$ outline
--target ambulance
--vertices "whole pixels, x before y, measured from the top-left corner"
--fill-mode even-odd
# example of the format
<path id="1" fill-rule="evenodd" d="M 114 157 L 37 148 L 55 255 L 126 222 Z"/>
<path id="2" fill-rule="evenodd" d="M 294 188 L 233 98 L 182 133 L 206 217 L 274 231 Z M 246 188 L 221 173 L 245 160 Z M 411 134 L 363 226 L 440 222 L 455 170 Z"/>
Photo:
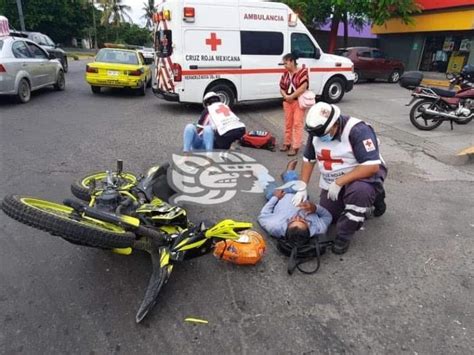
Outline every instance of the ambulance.
<path id="1" fill-rule="evenodd" d="M 297 62 L 299 67 L 306 67 L 309 71 L 310 82 L 309 89 L 328 103 L 340 102 L 345 93 L 353 88 L 354 78 L 353 63 L 347 58 L 324 53 L 316 41 L 294 12 L 286 4 L 263 1 L 235 0 L 166 0 L 158 6 L 154 17 L 155 71 L 153 89 L 156 96 L 169 101 L 193 103 L 201 103 L 204 95 L 210 91 L 216 92 L 227 105 L 232 106 L 238 102 L 280 98 L 279 82 L 284 70 L 280 63 L 284 54 L 291 52 L 299 57 Z"/>

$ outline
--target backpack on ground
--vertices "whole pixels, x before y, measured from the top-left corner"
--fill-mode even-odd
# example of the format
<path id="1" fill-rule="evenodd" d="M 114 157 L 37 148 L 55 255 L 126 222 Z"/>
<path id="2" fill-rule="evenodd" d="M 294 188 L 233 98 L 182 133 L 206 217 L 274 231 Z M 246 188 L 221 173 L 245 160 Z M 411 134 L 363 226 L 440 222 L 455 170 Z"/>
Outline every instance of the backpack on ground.
<path id="1" fill-rule="evenodd" d="M 311 237 L 295 239 L 289 238 L 285 236 L 278 239 L 277 246 L 278 250 L 283 254 L 289 257 L 287 270 L 290 275 L 297 269 L 304 274 L 314 274 L 320 269 L 320 257 L 325 253 L 327 248 L 333 244 L 332 240 L 328 239 L 326 235 L 316 235 Z M 311 270 L 306 270 L 301 267 L 301 265 L 316 258 L 316 267 Z"/>
<path id="2" fill-rule="evenodd" d="M 267 149 L 271 151 L 275 151 L 276 145 L 276 139 L 272 135 L 272 134 L 266 131 L 260 130 L 254 130 L 246 133 L 241 139 L 241 145 L 246 147 L 250 147 L 260 149 Z"/>

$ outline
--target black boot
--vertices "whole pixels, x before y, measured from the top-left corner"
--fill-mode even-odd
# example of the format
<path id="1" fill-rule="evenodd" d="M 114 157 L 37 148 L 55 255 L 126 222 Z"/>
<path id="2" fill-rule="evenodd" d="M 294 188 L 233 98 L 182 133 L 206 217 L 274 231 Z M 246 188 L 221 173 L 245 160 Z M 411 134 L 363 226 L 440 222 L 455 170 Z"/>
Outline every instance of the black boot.
<path id="1" fill-rule="evenodd" d="M 335 239 L 334 245 L 332 247 L 332 252 L 335 254 L 340 255 L 346 253 L 348 249 L 350 244 L 350 240 L 348 239 L 344 239 L 337 236 Z"/>
<path id="2" fill-rule="evenodd" d="M 386 205 L 384 200 L 385 198 L 385 192 L 383 189 L 382 192 L 377 195 L 373 205 L 374 207 L 373 215 L 376 217 L 380 217 L 381 216 L 385 213 L 386 209 Z"/>

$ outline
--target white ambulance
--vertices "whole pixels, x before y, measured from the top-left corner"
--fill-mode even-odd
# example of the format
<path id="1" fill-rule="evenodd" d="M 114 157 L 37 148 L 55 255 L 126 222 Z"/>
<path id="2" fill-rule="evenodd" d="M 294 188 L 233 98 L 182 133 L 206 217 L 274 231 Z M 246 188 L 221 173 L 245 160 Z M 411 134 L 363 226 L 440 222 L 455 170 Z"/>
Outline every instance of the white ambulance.
<path id="1" fill-rule="evenodd" d="M 222 101 L 232 107 L 236 102 L 280 98 L 279 81 L 285 69 L 279 65 L 284 54 L 291 52 L 299 55 L 298 66 L 308 68 L 310 75 L 310 89 L 328 103 L 340 102 L 345 92 L 352 90 L 354 81 L 353 64 L 348 58 L 323 53 L 316 41 L 294 12 L 286 4 L 263 1 L 235 0 L 165 0 L 157 9 L 154 19 L 156 61 L 153 91 L 158 97 L 169 101 L 199 103 L 207 92 L 214 91 L 221 97 Z"/>

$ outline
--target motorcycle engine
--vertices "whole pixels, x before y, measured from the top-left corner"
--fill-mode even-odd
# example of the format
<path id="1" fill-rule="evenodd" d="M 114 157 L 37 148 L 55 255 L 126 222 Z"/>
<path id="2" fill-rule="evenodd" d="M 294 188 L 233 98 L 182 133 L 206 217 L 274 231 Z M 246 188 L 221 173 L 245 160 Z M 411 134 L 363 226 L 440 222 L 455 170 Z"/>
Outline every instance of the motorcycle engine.
<path id="1" fill-rule="evenodd" d="M 112 190 L 105 190 L 102 194 L 96 197 L 96 207 L 101 210 L 104 210 L 108 212 L 114 213 L 116 209 L 119 205 L 121 201 L 121 196 L 118 191 Z"/>
<path id="2" fill-rule="evenodd" d="M 456 115 L 459 116 L 464 116 L 466 117 L 471 115 L 471 113 L 474 109 L 474 99 L 466 99 L 465 101 L 460 104 L 458 109 L 456 111 Z"/>

